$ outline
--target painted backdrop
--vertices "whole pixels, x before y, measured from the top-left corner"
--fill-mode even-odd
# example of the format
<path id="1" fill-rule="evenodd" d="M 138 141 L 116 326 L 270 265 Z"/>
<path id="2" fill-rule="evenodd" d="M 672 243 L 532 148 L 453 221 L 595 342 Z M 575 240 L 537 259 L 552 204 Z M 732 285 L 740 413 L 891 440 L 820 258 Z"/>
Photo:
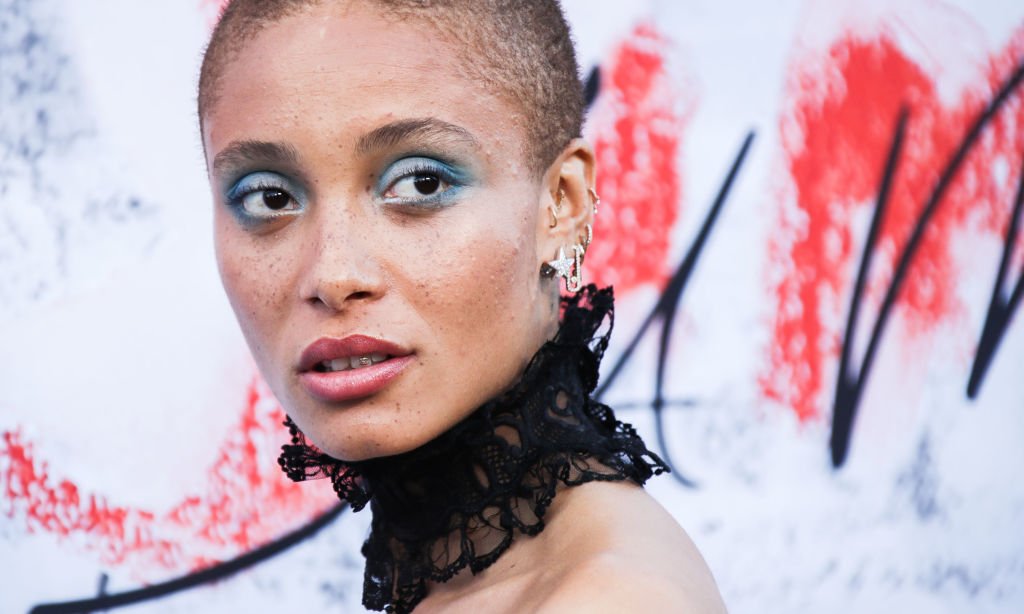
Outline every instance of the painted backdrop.
<path id="1" fill-rule="evenodd" d="M 1024 213 L 1024 4 L 1010 0 L 787 0 L 760 2 L 568 0 L 590 98 L 587 134 L 597 147 L 603 203 L 586 269 L 592 281 L 615 285 L 619 308 L 614 339 L 604 366 L 601 394 L 670 461 L 675 472 L 652 482 L 650 489 L 689 531 L 705 555 L 732 612 L 1024 612 L 1024 358 Z M 218 10 L 214 1 L 0 0 L 0 569 L 0 612 L 112 610 L 172 612 L 358 611 L 367 516 L 339 509 L 327 483 L 290 484 L 274 462 L 285 437 L 280 409 L 253 366 L 216 278 L 211 243 L 211 207 L 193 109 L 200 51 Z"/>

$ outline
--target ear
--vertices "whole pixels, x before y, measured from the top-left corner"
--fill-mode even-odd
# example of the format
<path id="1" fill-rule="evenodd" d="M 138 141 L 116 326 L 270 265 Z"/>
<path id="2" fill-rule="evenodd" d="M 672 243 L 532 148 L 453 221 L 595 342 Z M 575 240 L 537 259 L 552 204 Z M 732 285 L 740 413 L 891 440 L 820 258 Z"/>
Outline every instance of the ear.
<path id="1" fill-rule="evenodd" d="M 594 201 L 595 159 L 593 150 L 587 141 L 578 138 L 571 141 L 546 171 L 543 182 L 546 189 L 539 200 L 540 208 L 538 218 L 538 253 L 542 260 L 538 265 L 557 257 L 560 248 L 564 248 L 566 254 L 571 258 L 573 253 L 572 247 L 576 244 L 585 244 L 588 237 L 588 227 L 592 228 L 596 205 Z"/>

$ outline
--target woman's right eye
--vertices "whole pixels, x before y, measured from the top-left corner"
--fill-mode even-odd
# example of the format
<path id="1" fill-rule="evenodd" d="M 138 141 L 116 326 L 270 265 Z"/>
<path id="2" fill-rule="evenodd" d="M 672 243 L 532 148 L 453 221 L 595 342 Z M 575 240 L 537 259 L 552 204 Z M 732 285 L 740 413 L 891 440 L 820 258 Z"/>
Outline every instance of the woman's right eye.
<path id="1" fill-rule="evenodd" d="M 293 210 L 297 208 L 297 204 L 287 192 L 283 190 L 275 188 L 269 188 L 247 193 L 241 200 L 241 206 L 249 213 L 253 215 L 259 215 L 268 209 L 272 211 L 282 211 Z"/>
<path id="2" fill-rule="evenodd" d="M 300 212 L 304 207 L 293 194 L 288 181 L 274 173 L 262 172 L 248 175 L 238 182 L 227 194 L 228 204 L 243 221 L 252 222 L 268 221 Z"/>

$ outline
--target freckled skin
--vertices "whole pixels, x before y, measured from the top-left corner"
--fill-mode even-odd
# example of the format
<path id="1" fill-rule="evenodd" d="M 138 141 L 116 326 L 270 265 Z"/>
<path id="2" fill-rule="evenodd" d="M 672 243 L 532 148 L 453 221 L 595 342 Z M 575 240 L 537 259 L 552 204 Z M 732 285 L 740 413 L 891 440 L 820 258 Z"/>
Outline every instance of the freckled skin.
<path id="1" fill-rule="evenodd" d="M 290 144 L 296 151 L 309 202 L 301 213 L 254 233 L 229 213 L 220 177 L 210 168 L 215 201 L 215 241 L 222 282 L 262 374 L 293 419 L 315 444 L 337 458 L 356 460 L 408 451 L 431 440 L 511 384 L 556 326 L 557 282 L 539 277 L 540 263 L 553 257 L 559 245 L 570 245 L 590 213 L 584 195 L 593 178 L 592 155 L 586 144 L 576 140 L 543 176 L 537 176 L 522 157 L 522 130 L 508 104 L 458 71 L 456 55 L 446 42 L 419 24 L 383 20 L 369 9 L 316 7 L 276 22 L 244 45 L 219 83 L 216 100 L 204 117 L 204 146 L 209 162 L 231 142 L 251 140 Z M 383 163 L 356 150 L 357 138 L 390 121 L 431 116 L 468 130 L 481 146 L 469 156 L 474 178 L 452 205 L 415 216 L 381 205 L 375 194 Z M 417 360 L 385 389 L 370 397 L 339 405 L 316 400 L 300 386 L 296 366 L 302 351 L 317 338 L 363 334 L 392 341 L 412 350 Z M 547 229 L 546 207 L 562 185 L 573 195 L 579 213 L 554 230 Z"/>

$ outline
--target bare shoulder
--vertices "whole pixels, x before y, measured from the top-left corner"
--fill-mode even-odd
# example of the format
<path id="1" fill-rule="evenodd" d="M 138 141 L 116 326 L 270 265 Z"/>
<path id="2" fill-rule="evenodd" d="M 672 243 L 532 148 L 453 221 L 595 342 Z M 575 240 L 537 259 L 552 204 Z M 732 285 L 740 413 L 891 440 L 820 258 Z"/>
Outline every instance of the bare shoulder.
<path id="1" fill-rule="evenodd" d="M 711 572 L 691 539 L 670 514 L 644 490 L 631 484 L 603 483 L 578 488 L 563 517 L 576 519 L 567 536 L 565 558 L 570 564 L 564 566 L 537 611 L 546 613 L 571 612 L 673 612 L 703 614 L 721 614 L 726 610 Z"/>
<path id="2" fill-rule="evenodd" d="M 674 578 L 667 574 L 652 573 L 648 570 L 642 570 L 612 556 L 591 560 L 588 564 L 569 576 L 559 589 L 550 594 L 537 611 L 544 614 L 571 612 L 603 613 L 616 614 L 623 612 L 677 612 L 683 614 L 718 614 L 726 612 L 715 584 L 699 580 Z"/>

